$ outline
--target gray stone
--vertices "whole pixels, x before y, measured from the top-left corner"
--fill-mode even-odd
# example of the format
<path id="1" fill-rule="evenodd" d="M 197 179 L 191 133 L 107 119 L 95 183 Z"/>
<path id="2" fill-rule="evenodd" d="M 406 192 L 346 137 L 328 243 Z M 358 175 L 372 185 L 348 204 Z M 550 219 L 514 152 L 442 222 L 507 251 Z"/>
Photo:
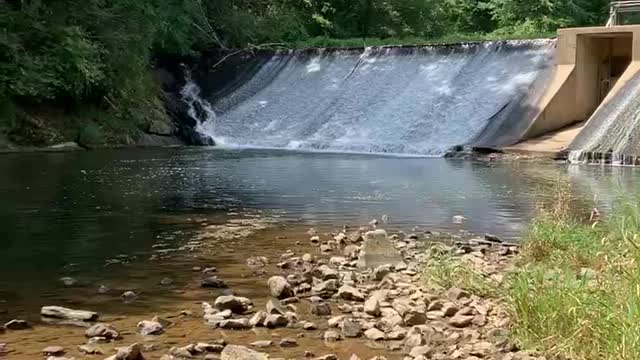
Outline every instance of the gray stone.
<path id="1" fill-rule="evenodd" d="M 97 323 L 92 326 L 85 331 L 85 336 L 89 338 L 99 337 L 103 337 L 109 339 L 117 339 L 120 335 L 119 331 L 112 325 L 107 323 Z"/>
<path id="2" fill-rule="evenodd" d="M 280 315 L 284 315 L 286 314 L 288 310 L 282 304 L 279 300 L 272 298 L 268 300 L 266 304 L 266 308 L 267 314 L 274 315 L 278 314 Z"/>
<path id="3" fill-rule="evenodd" d="M 364 334 L 367 339 L 375 341 L 380 341 L 385 339 L 385 333 L 381 331 L 376 328 L 373 328 L 366 330 Z"/>
<path id="4" fill-rule="evenodd" d="M 130 302 L 132 302 L 136 300 L 138 296 L 135 292 L 131 291 L 126 291 L 121 294 L 121 296 L 122 300 L 127 303 Z"/>
<path id="5" fill-rule="evenodd" d="M 224 346 L 224 345 L 218 343 L 214 344 L 206 343 L 197 343 L 193 348 L 195 352 L 199 353 L 212 352 L 219 353 L 223 350 Z"/>
<path id="6" fill-rule="evenodd" d="M 374 270 L 373 277 L 374 275 L 374 280 L 379 281 L 380 281 L 387 275 L 392 272 L 393 266 L 394 265 L 388 264 L 382 264 L 384 265 L 377 266 Z"/>
<path id="7" fill-rule="evenodd" d="M 261 340 L 253 342 L 250 345 L 253 347 L 260 348 L 264 348 L 271 347 L 273 344 L 273 342 L 269 340 Z"/>
<path id="8" fill-rule="evenodd" d="M 312 287 L 312 293 L 321 296 L 326 297 L 330 296 L 336 292 L 338 291 L 338 284 L 337 280 L 333 279 L 331 279 L 320 283 Z"/>
<path id="9" fill-rule="evenodd" d="M 472 322 L 475 316 L 456 315 L 449 320 L 449 324 L 455 327 L 459 328 L 463 328 L 469 326 Z"/>
<path id="10" fill-rule="evenodd" d="M 283 327 L 288 325 L 288 320 L 285 316 L 281 315 L 268 315 L 264 322 L 264 326 L 268 328 L 272 328 Z"/>
<path id="11" fill-rule="evenodd" d="M 380 307 L 380 303 L 378 297 L 374 296 L 372 296 L 364 302 L 364 312 L 369 315 L 377 317 L 381 315 Z"/>
<path id="12" fill-rule="evenodd" d="M 261 268 L 266 266 L 269 262 L 267 258 L 263 256 L 253 256 L 255 257 L 251 257 L 247 258 L 246 262 L 249 267 L 253 269 Z"/>
<path id="13" fill-rule="evenodd" d="M 229 319 L 218 322 L 218 326 L 221 328 L 226 329 L 245 329 L 250 328 L 249 324 L 249 320 L 245 318 L 240 318 L 238 319 Z"/>
<path id="14" fill-rule="evenodd" d="M 234 313 L 238 314 L 242 314 L 249 310 L 253 304 L 251 300 L 244 297 L 240 297 L 232 295 L 225 295 L 217 297 L 214 303 L 214 307 L 220 310 L 230 310 Z"/>
<path id="15" fill-rule="evenodd" d="M 161 278 L 160 283 L 161 285 L 166 286 L 171 285 L 173 282 L 174 281 L 170 278 L 166 277 L 162 279 Z"/>
<path id="16" fill-rule="evenodd" d="M 349 338 L 354 338 L 360 336 L 362 332 L 362 325 L 352 319 L 347 318 L 342 321 L 341 326 L 341 331 L 343 336 Z"/>
<path id="17" fill-rule="evenodd" d="M 51 356 L 49 355 L 58 356 L 64 355 L 65 351 L 64 347 L 58 346 L 49 346 L 45 348 L 42 351 L 45 356 Z"/>
<path id="18" fill-rule="evenodd" d="M 338 341 L 342 340 L 342 339 L 341 335 L 337 332 L 332 330 L 329 330 L 324 333 L 323 338 L 325 341 L 332 342 Z"/>
<path id="19" fill-rule="evenodd" d="M 284 338 L 280 340 L 279 345 L 281 347 L 294 347 L 298 345 L 297 340 L 296 340 L 292 338 Z"/>
<path id="20" fill-rule="evenodd" d="M 206 277 L 201 280 L 201 287 L 208 288 L 226 288 L 227 286 L 225 282 L 217 277 L 218 276 L 208 276 L 210 277 Z"/>
<path id="21" fill-rule="evenodd" d="M 41 314 L 42 316 L 55 318 L 82 321 L 96 321 L 98 318 L 98 313 L 90 311 L 79 310 L 75 310 L 58 306 L 45 306 L 41 308 Z"/>
<path id="22" fill-rule="evenodd" d="M 315 323 L 311 322 L 304 322 L 302 326 L 304 330 L 313 330 L 317 329 L 317 327 Z"/>
<path id="23" fill-rule="evenodd" d="M 224 349 L 221 354 L 221 360 L 269 360 L 266 354 L 255 351 L 243 346 L 233 345 L 227 345 Z"/>
<path id="24" fill-rule="evenodd" d="M 328 266 L 323 264 L 316 268 L 313 272 L 313 276 L 319 278 L 323 280 L 336 279 L 338 279 L 338 272 L 334 269 L 333 269 Z"/>
<path id="25" fill-rule="evenodd" d="M 412 326 L 424 324 L 427 320 L 427 317 L 425 313 L 421 311 L 413 309 L 412 309 L 405 313 L 404 318 L 404 322 L 406 326 Z"/>
<path id="26" fill-rule="evenodd" d="M 253 316 L 249 321 L 249 326 L 254 327 L 263 326 L 264 322 L 266 319 L 268 315 L 265 311 L 259 310 L 261 311 L 256 312 Z"/>
<path id="27" fill-rule="evenodd" d="M 104 354 L 104 351 L 99 347 L 93 344 L 86 344 L 84 345 L 79 345 L 78 347 L 78 351 L 83 354 L 88 355 L 100 355 Z"/>
<path id="28" fill-rule="evenodd" d="M 138 333 L 143 336 L 152 335 L 161 335 L 164 331 L 164 327 L 160 323 L 155 321 L 143 320 L 137 324 Z"/>
<path id="29" fill-rule="evenodd" d="M 338 296 L 343 299 L 347 300 L 358 301 L 364 301 L 364 297 L 362 293 L 357 289 L 351 286 L 347 285 L 342 285 L 338 290 Z"/>
<path id="30" fill-rule="evenodd" d="M 370 231 L 365 234 L 364 243 L 357 264 L 358 267 L 365 268 L 363 267 L 375 268 L 381 265 L 390 264 L 395 264 L 403 260 L 402 256 L 400 253 L 392 244 L 388 239 L 386 231 L 381 229 L 379 230 Z"/>
<path id="31" fill-rule="evenodd" d="M 280 276 L 274 276 L 269 278 L 267 282 L 270 292 L 271 296 L 276 297 L 274 298 L 282 299 L 290 297 L 294 295 L 293 291 L 291 286 L 285 278 Z"/>
<path id="32" fill-rule="evenodd" d="M 4 328 L 11 330 L 24 330 L 30 328 L 29 324 L 26 320 L 14 319 L 4 324 Z"/>
<path id="33" fill-rule="evenodd" d="M 419 346 L 415 347 L 410 351 L 409 356 L 414 357 L 423 356 L 430 359 L 433 353 L 433 349 L 430 346 L 426 345 L 424 346 Z"/>
<path id="34" fill-rule="evenodd" d="M 123 347 L 117 348 L 117 353 L 104 360 L 144 360 L 141 350 L 141 346 L 136 343 L 127 347 Z"/>

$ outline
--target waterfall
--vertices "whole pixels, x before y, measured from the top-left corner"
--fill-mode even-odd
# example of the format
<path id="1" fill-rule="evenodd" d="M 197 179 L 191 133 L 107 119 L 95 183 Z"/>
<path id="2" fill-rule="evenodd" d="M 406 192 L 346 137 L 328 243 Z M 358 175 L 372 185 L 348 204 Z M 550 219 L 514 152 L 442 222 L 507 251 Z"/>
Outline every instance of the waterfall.
<path id="1" fill-rule="evenodd" d="M 214 123 L 216 119 L 216 115 L 210 103 L 201 97 L 201 90 L 197 83 L 192 79 L 189 70 L 185 74 L 185 78 L 186 82 L 180 92 L 181 98 L 188 106 L 188 114 L 196 123 L 194 130 L 202 136 L 208 139 L 216 145 L 224 145 L 224 141 L 215 135 L 215 133 L 209 123 Z"/>
<path id="2" fill-rule="evenodd" d="M 299 50 L 272 53 L 249 78 L 230 90 L 211 94 L 204 100 L 197 85 L 190 80 L 183 90 L 183 98 L 191 104 L 190 114 L 198 120 L 197 130 L 225 146 L 344 152 L 405 154 L 428 156 L 442 156 L 453 147 L 474 142 L 482 132 L 482 143 L 498 145 L 519 138 L 516 132 L 526 130 L 526 112 L 516 109 L 536 81 L 552 67 L 555 40 L 530 40 L 526 41 L 502 41 L 457 45 L 408 47 L 383 47 L 341 50 Z M 510 135 L 494 134 L 496 128 L 515 133 Z M 197 114 L 199 106 L 207 115 Z"/>

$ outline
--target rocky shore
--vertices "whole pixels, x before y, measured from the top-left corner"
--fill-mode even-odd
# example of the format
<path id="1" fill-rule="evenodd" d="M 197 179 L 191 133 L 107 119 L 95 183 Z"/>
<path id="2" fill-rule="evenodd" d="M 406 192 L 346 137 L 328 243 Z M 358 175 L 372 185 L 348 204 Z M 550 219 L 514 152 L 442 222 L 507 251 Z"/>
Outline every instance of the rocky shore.
<path id="1" fill-rule="evenodd" d="M 136 328 L 120 329 L 113 324 L 100 321 L 98 313 L 55 306 L 42 307 L 42 317 L 86 326 L 86 344 L 57 344 L 48 342 L 41 355 L 48 360 L 73 359 L 79 352 L 83 358 L 105 358 L 111 360 L 170 359 L 194 359 L 251 360 L 280 358 L 283 350 L 288 349 L 287 358 L 338 359 L 353 349 L 350 360 L 361 359 L 360 349 L 366 348 L 379 359 L 460 359 L 464 360 L 485 359 L 542 359 L 533 353 L 521 350 L 509 338 L 511 320 L 508 312 L 497 298 L 481 297 L 458 287 L 444 288 L 434 285 L 427 281 L 429 269 L 426 265 L 436 255 L 446 254 L 465 264 L 488 281 L 499 283 L 511 266 L 519 248 L 514 244 L 507 244 L 493 236 L 460 238 L 425 232 L 417 234 L 396 233 L 389 235 L 385 230 L 377 229 L 375 220 L 368 227 L 329 234 L 319 234 L 313 229 L 308 230 L 307 239 L 298 239 L 298 245 L 307 242 L 314 251 L 303 252 L 287 251 L 277 259 L 277 274 L 264 270 L 271 260 L 258 255 L 246 259 L 246 266 L 253 270 L 256 281 L 262 281 L 269 296 L 263 306 L 253 299 L 237 295 L 235 289 L 228 287 L 216 268 L 192 269 L 203 273 L 200 287 L 214 289 L 220 293 L 213 301 L 206 299 L 199 304 L 202 312 L 182 311 L 176 319 L 156 317 L 139 321 Z M 183 318 L 198 320 L 211 329 L 212 339 L 206 342 L 184 336 L 184 343 L 159 345 L 166 331 L 170 331 Z M 16 318 L 0 329 L 0 333 L 25 331 L 31 324 Z M 11 342 L 0 344 L 0 357 L 12 358 L 13 346 Z M 260 334 L 261 340 L 251 340 L 254 334 Z M 157 340 L 152 344 L 145 342 L 149 338 Z M 172 279 L 161 280 L 168 286 Z M 232 342 L 226 339 L 246 339 Z"/>

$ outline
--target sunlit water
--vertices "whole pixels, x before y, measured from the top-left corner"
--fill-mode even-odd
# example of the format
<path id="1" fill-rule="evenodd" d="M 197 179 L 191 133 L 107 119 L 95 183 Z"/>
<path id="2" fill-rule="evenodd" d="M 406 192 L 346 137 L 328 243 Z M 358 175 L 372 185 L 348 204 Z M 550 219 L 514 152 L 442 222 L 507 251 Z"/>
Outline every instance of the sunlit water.
<path id="1" fill-rule="evenodd" d="M 237 293 L 256 298 L 267 296 L 263 279 L 257 282 L 244 264 L 248 256 L 259 254 L 275 259 L 288 248 L 298 252 L 318 250 L 309 247 L 306 229 L 315 227 L 322 231 L 338 230 L 344 225 L 359 226 L 387 214 L 389 223 L 380 225 L 391 230 L 491 233 L 516 242 L 546 196 L 544 190 L 559 181 L 569 182 L 584 212 L 597 205 L 605 213 L 614 197 L 632 189 L 638 178 L 637 169 L 566 166 L 562 164 L 525 162 L 505 163 L 485 163 L 429 158 L 410 158 L 269 151 L 229 151 L 175 148 L 150 150 L 108 150 L 74 153 L 17 154 L 0 156 L 0 321 L 20 317 L 38 322 L 38 307 L 45 305 L 63 305 L 79 308 L 97 309 L 104 314 L 152 314 L 160 309 L 178 311 L 177 304 L 193 304 L 199 300 L 211 300 L 216 293 L 198 288 L 200 274 L 190 270 L 192 266 L 215 266 Z M 227 224 L 234 219 L 250 219 L 249 237 L 230 240 L 211 238 L 211 225 Z M 126 289 L 142 293 L 139 300 L 125 305 L 118 296 Z M 69 275 L 80 283 L 66 288 L 59 279 Z M 98 285 L 107 285 L 113 290 L 106 295 L 97 295 Z M 175 282 L 169 287 L 158 284 L 163 277 L 171 277 Z M 468 218 L 462 225 L 451 222 L 455 214 Z M 189 248 L 196 243 L 203 247 Z"/>

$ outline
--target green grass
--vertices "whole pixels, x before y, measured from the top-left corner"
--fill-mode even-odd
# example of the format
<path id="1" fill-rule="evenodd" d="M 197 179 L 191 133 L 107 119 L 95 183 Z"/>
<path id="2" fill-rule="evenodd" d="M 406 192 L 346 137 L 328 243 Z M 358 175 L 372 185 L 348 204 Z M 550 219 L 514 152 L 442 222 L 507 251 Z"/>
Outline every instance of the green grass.
<path id="1" fill-rule="evenodd" d="M 552 207 L 545 208 L 527 232 L 514 268 L 501 285 L 487 288 L 487 279 L 455 259 L 437 253 L 429 258 L 425 272 L 427 281 L 444 287 L 457 286 L 477 294 L 501 299 L 510 311 L 513 318 L 512 337 L 522 348 L 540 351 L 550 359 L 589 360 L 601 359 L 612 360 L 625 360 L 640 359 L 640 197 L 626 195 L 627 200 L 618 203 L 610 216 L 601 222 L 584 221 L 571 215 L 569 191 L 561 191 Z"/>

